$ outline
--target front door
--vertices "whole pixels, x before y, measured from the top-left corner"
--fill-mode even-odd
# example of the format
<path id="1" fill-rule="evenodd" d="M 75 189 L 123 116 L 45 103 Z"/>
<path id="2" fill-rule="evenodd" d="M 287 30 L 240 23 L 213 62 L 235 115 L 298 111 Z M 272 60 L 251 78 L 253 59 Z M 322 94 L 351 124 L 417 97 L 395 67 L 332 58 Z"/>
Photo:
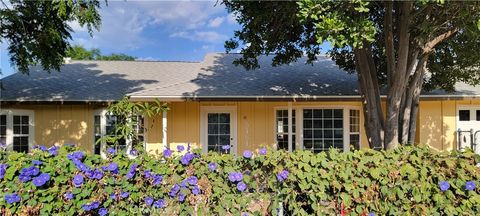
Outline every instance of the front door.
<path id="1" fill-rule="evenodd" d="M 212 151 L 220 153 L 231 153 L 236 154 L 237 145 L 236 138 L 236 107 L 202 107 L 201 130 L 201 136 L 203 153 L 204 152 Z"/>
<path id="2" fill-rule="evenodd" d="M 462 150 L 466 148 L 473 148 L 474 151 L 480 154 L 480 106 L 459 106 L 457 114 L 457 137 L 459 149 Z"/>

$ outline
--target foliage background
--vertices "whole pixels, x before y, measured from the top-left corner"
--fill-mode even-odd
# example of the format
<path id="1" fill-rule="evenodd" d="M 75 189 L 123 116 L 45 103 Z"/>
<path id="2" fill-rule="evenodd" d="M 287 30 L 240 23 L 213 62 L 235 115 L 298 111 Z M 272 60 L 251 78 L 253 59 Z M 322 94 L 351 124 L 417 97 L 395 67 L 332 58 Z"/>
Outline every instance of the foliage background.
<path id="1" fill-rule="evenodd" d="M 307 151 L 298 151 L 291 153 L 280 151 L 255 152 L 252 157 L 247 151 L 244 157 L 213 153 L 202 155 L 187 149 L 167 150 L 162 155 L 154 156 L 139 152 L 135 159 L 130 159 L 122 153 L 112 154 L 105 160 L 96 155 L 84 155 L 73 147 L 65 146 L 54 150 L 40 147 L 29 154 L 10 152 L 0 152 L 0 164 L 9 164 L 0 173 L 0 211 L 2 215 L 21 214 L 104 215 L 106 209 L 110 215 L 150 214 L 155 215 L 278 215 L 280 202 L 285 215 L 340 215 L 368 215 L 372 213 L 378 215 L 474 215 L 480 212 L 479 166 L 480 156 L 470 152 L 435 153 L 426 147 L 403 147 L 390 151 L 380 151 L 366 150 L 341 153 L 334 150 L 317 154 Z M 48 173 L 51 177 L 43 186 L 37 187 L 31 181 L 21 182 L 19 178 L 20 169 L 31 167 L 35 159 L 43 163 L 37 166 L 41 173 Z M 232 183 L 231 174 L 239 171 L 247 188 L 243 192 L 239 190 L 237 180 Z M 9 205 L 6 201 L 5 195 L 18 194 L 22 199 Z M 81 187 L 75 187 L 72 181 L 77 174 L 85 177 Z M 101 178 L 89 179 L 88 170 L 101 171 Z M 440 181 L 447 181 L 450 187 L 443 192 L 439 186 Z M 473 181 L 477 186 L 472 190 L 466 190 L 466 181 Z M 84 206 L 99 201 L 99 206 L 89 211 Z M 117 173 L 106 168 L 113 163 L 118 164 Z M 288 171 L 287 180 L 281 180 L 278 175 L 283 171 Z M 150 197 L 156 202 L 147 207 L 146 197 Z M 73 199 L 69 200 L 64 195 L 69 192 L 73 193 Z M 162 178 L 159 184 L 153 183 L 159 174 Z M 201 192 L 195 196 L 192 188 L 198 188 Z M 130 193 L 124 198 L 120 197 L 125 192 Z M 86 167 L 78 166 L 80 160 Z M 112 192 L 117 198 L 112 200 Z"/>

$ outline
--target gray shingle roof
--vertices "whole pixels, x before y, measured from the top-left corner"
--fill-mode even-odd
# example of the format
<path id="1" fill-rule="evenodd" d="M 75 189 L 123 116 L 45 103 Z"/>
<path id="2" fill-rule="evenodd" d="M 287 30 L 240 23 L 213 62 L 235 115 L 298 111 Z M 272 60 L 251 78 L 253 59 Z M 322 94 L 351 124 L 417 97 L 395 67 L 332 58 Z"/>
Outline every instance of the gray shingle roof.
<path id="1" fill-rule="evenodd" d="M 39 67 L 32 67 L 30 75 L 16 74 L 1 79 L 5 89 L 1 91 L 0 101 L 115 101 L 127 94 L 133 97 L 142 98 L 184 99 L 195 98 L 276 98 L 297 97 L 301 98 L 342 97 L 348 97 L 359 98 L 356 75 L 347 73 L 339 68 L 329 58 L 322 56 L 312 65 L 305 64 L 305 59 L 300 59 L 294 63 L 277 67 L 271 67 L 271 56 L 263 56 L 259 58 L 260 69 L 247 71 L 241 66 L 233 66 L 232 61 L 239 56 L 235 54 L 216 54 L 208 54 L 202 62 L 152 62 L 130 61 L 74 61 L 63 66 L 60 72 L 47 73 Z M 480 88 L 463 84 L 458 84 L 456 93 L 448 93 L 440 90 L 423 94 L 431 96 L 480 96 Z"/>

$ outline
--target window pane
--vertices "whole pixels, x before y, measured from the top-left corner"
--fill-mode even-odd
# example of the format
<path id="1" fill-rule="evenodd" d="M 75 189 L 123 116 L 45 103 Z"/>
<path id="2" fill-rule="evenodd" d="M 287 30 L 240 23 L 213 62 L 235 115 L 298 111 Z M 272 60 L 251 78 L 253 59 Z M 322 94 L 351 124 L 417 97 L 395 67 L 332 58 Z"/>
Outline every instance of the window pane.
<path id="1" fill-rule="evenodd" d="M 459 110 L 459 120 L 462 121 L 469 121 L 470 119 L 470 110 Z"/>
<path id="2" fill-rule="evenodd" d="M 218 114 L 209 113 L 208 116 L 208 123 L 217 123 L 218 121 Z"/>
<path id="3" fill-rule="evenodd" d="M 479 121 L 480 121 L 480 110 L 476 110 L 476 120 Z"/>
<path id="4" fill-rule="evenodd" d="M 219 125 L 219 134 L 230 134 L 230 125 L 228 124 L 223 124 Z"/>
<path id="5" fill-rule="evenodd" d="M 7 124 L 6 121 L 6 115 L 0 115 L 0 125 L 6 125 Z"/>
<path id="6" fill-rule="evenodd" d="M 29 117 L 27 116 L 22 116 L 21 118 L 22 124 L 29 124 Z"/>
<path id="7" fill-rule="evenodd" d="M 350 137 L 350 145 L 352 145 L 356 148 L 354 149 L 360 149 L 360 135 L 358 134 L 351 134 Z"/>
<path id="8" fill-rule="evenodd" d="M 223 114 L 219 114 L 219 123 L 229 123 L 230 121 L 230 114 L 228 113 L 221 113 Z"/>
<path id="9" fill-rule="evenodd" d="M 208 124 L 208 134 L 218 134 L 218 124 Z"/>
<path id="10" fill-rule="evenodd" d="M 14 117 L 13 115 L 13 124 L 20 124 L 21 120 L 20 122 L 20 116 L 15 115 Z"/>
<path id="11" fill-rule="evenodd" d="M 1 125 L 0 128 L 0 135 L 6 135 L 6 126 L 5 125 Z"/>
<path id="12" fill-rule="evenodd" d="M 28 136 L 21 136 L 17 137 L 13 137 L 13 150 L 19 152 L 23 152 L 27 153 L 28 151 Z"/>

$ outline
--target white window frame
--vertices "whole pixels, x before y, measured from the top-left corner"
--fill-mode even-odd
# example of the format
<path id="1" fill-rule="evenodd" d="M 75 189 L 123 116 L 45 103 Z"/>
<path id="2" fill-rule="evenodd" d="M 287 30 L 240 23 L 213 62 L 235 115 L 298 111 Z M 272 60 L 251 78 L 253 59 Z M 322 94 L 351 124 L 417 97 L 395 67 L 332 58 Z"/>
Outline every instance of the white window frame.
<path id="1" fill-rule="evenodd" d="M 100 129 L 102 140 L 100 144 L 100 155 L 104 158 L 106 158 L 106 144 L 103 138 L 106 134 L 106 117 L 108 112 L 107 109 L 98 109 L 93 111 L 93 117 L 92 126 L 93 124 L 92 130 L 93 138 L 92 136 L 93 141 L 92 150 L 93 154 L 95 151 L 95 146 L 96 142 L 95 137 L 95 116 L 99 115 L 100 117 Z M 148 125 L 147 118 L 143 117 L 144 121 L 144 130 L 143 134 L 144 140 L 144 148 L 146 147 L 147 135 L 147 129 L 146 125 Z M 126 149 L 125 149 L 128 156 L 133 156 L 129 154 L 132 149 L 132 140 L 130 139 L 126 139 L 125 141 L 126 145 Z"/>
<path id="2" fill-rule="evenodd" d="M 295 134 L 296 138 L 294 141 L 295 149 L 304 150 L 303 141 L 303 113 L 304 109 L 343 109 L 343 138 L 344 136 L 343 145 L 343 151 L 350 151 L 350 110 L 360 110 L 359 117 L 359 145 L 360 147 L 362 144 L 361 134 L 362 132 L 362 123 L 361 106 L 345 105 L 340 106 L 336 105 L 296 105 L 292 106 L 292 110 L 295 110 L 296 114 L 296 130 Z M 274 126 L 273 135 L 275 144 L 278 145 L 276 138 L 277 131 L 276 124 L 276 110 L 288 110 L 288 106 L 275 106 L 274 109 L 274 122 Z M 291 120 L 288 121 L 291 122 Z"/>
<path id="3" fill-rule="evenodd" d="M 237 106 L 200 106 L 200 138 L 202 150 L 203 154 L 208 152 L 208 116 L 207 118 L 208 113 L 213 113 L 218 112 L 216 113 L 226 112 L 230 113 L 231 118 L 230 121 L 231 132 L 230 136 L 231 142 L 230 154 L 237 155 L 238 144 L 237 133 Z"/>
<path id="4" fill-rule="evenodd" d="M 277 150 L 278 149 L 277 134 L 277 111 L 281 110 L 285 110 L 288 111 L 288 106 L 276 106 L 278 107 L 274 107 L 273 120 L 274 118 L 273 131 L 273 139 Z M 298 134 L 298 126 L 299 122 L 298 113 L 298 109 L 294 107 L 292 107 L 292 114 L 294 110 L 295 114 L 296 112 L 295 119 L 295 127 L 296 125 L 295 134 L 295 140 L 292 140 L 292 144 L 295 145 L 295 149 L 301 149 L 300 146 Z M 289 123 L 294 121 L 291 121 L 289 118 Z M 288 149 L 293 149 L 289 147 Z M 292 128 L 293 130 L 293 126 L 292 124 Z M 288 134 L 288 130 L 286 133 Z"/>
<path id="5" fill-rule="evenodd" d="M 35 144 L 35 119 L 34 112 L 33 110 L 11 109 L 3 109 L 1 110 L 0 111 L 0 115 L 6 115 L 7 126 L 6 131 L 6 142 L 7 150 L 12 151 L 13 149 L 13 139 L 14 135 L 13 130 L 13 115 L 29 116 L 29 125 L 28 144 L 29 150 L 30 152 L 33 148 Z"/>

